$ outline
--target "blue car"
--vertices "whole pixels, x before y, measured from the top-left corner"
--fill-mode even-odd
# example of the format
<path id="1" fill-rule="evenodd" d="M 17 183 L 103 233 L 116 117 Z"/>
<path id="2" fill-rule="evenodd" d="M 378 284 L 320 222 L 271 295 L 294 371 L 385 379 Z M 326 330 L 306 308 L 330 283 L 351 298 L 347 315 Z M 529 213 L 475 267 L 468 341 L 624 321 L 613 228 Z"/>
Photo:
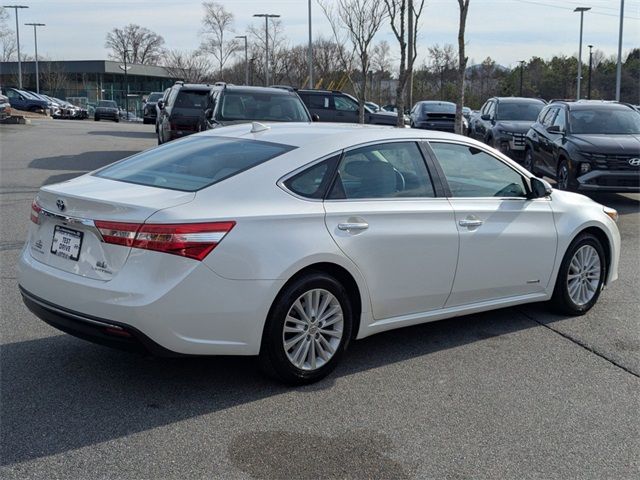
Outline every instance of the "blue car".
<path id="1" fill-rule="evenodd" d="M 50 107 L 49 103 L 45 100 L 37 97 L 25 91 L 14 88 L 3 88 L 1 92 L 9 98 L 9 102 L 12 108 L 19 110 L 36 112 L 38 111 L 42 111 L 46 112 Z"/>

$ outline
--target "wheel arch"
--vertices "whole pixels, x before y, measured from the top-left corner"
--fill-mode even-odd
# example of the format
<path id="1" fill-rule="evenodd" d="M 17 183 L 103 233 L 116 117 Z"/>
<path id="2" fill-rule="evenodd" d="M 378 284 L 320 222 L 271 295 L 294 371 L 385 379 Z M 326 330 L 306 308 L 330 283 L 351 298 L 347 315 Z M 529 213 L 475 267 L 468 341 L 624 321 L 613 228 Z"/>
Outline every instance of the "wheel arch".
<path id="1" fill-rule="evenodd" d="M 612 254 L 612 247 L 611 242 L 608 236 L 604 230 L 596 226 L 588 226 L 582 229 L 577 233 L 574 236 L 571 240 L 570 245 L 579 235 L 586 234 L 590 234 L 597 238 L 600 242 L 603 247 L 605 254 L 605 278 L 604 283 L 607 284 L 608 282 L 609 274 L 611 266 Z"/>

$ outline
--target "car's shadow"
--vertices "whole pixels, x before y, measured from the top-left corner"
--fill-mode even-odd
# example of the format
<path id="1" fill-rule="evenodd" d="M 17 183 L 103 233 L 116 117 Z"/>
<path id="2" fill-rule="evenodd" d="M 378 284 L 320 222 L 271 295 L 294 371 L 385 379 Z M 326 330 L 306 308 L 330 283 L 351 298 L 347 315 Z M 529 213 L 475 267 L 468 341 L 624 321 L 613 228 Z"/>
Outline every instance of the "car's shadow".
<path id="1" fill-rule="evenodd" d="M 52 175 L 45 180 L 42 185 L 46 185 L 65 181 L 86 173 L 108 165 L 114 162 L 139 152 L 136 151 L 127 151 L 119 150 L 117 151 L 93 151 L 72 155 L 63 155 L 34 159 L 29 163 L 28 168 L 58 171 L 72 171 L 67 173 Z"/>
<path id="2" fill-rule="evenodd" d="M 2 407 L 2 427 L 0 431 L 0 464 L 8 465 L 84 447 L 287 392 L 289 388 L 272 381 L 261 374 L 253 357 L 223 357 L 171 359 L 147 357 L 117 351 L 85 342 L 66 335 L 57 335 L 49 337 L 3 345 L 0 354 L 0 403 Z M 494 312 L 474 315 L 392 331 L 353 343 L 336 371 L 321 382 L 300 389 L 310 391 L 332 388 L 337 378 L 482 340 L 499 341 L 506 334 L 538 325 L 513 309 L 505 309 Z"/>
<path id="3" fill-rule="evenodd" d="M 92 131 L 86 132 L 90 135 L 103 136 L 109 136 L 129 138 L 141 138 L 154 139 L 158 137 L 155 132 L 153 126 L 149 126 L 150 130 L 149 132 L 139 131 L 116 131 L 118 130 L 110 131 Z"/>

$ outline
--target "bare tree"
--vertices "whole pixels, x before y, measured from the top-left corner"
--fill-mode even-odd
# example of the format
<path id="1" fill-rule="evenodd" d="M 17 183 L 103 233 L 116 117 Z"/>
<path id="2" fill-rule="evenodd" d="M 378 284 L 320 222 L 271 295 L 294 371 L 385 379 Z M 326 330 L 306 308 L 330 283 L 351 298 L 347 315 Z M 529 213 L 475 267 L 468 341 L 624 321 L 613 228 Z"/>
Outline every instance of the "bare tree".
<path id="1" fill-rule="evenodd" d="M 122 28 L 115 28 L 106 35 L 105 48 L 110 49 L 109 57 L 116 60 L 120 61 L 124 59 L 124 53 L 127 49 L 127 61 L 131 63 L 142 64 L 156 64 L 162 58 L 164 41 L 163 37 L 144 27 L 134 24 L 129 24 Z"/>
<path id="2" fill-rule="evenodd" d="M 206 52 L 211 54 L 216 60 L 218 68 L 219 80 L 223 80 L 223 72 L 224 66 L 232 55 L 239 49 L 239 44 L 237 40 L 231 36 L 233 33 L 233 25 L 234 19 L 233 14 L 225 9 L 223 5 L 215 2 L 203 2 L 203 6 L 205 10 L 205 15 L 202 21 L 205 40 L 202 42 L 201 49 Z"/>
<path id="3" fill-rule="evenodd" d="M 313 42 L 313 53 L 314 69 L 316 73 L 316 82 L 327 85 L 339 81 L 339 79 L 344 73 L 344 66 L 340 59 L 346 57 L 346 53 L 343 45 L 331 40 L 320 37 Z"/>
<path id="4" fill-rule="evenodd" d="M 466 22 L 470 1 L 471 0 L 458 0 L 460 11 L 459 20 L 458 43 L 458 80 L 457 84 L 458 90 L 458 100 L 456 104 L 455 132 L 459 134 L 463 134 L 462 110 L 465 98 L 465 78 L 467 62 L 468 59 L 465 55 L 465 34 Z"/>
<path id="5" fill-rule="evenodd" d="M 437 44 L 436 44 L 428 48 L 430 59 L 430 70 L 439 78 L 439 95 L 441 100 L 445 99 L 444 89 L 445 83 L 445 78 L 452 70 L 456 69 L 455 60 L 455 51 L 453 45 L 449 44 L 446 44 L 441 47 Z"/>
<path id="6" fill-rule="evenodd" d="M 15 33 L 9 26 L 9 15 L 7 11 L 4 7 L 0 7 L 0 61 L 4 62 L 13 61 L 17 51 L 17 46 Z"/>
<path id="7" fill-rule="evenodd" d="M 281 20 L 277 18 L 269 18 L 269 68 L 270 66 L 269 76 L 272 84 L 277 84 L 281 82 L 285 76 L 287 68 L 286 64 L 288 56 L 288 41 L 284 33 L 284 29 Z M 264 59 L 266 56 L 266 43 L 264 23 L 260 22 L 257 24 L 252 24 L 247 28 L 247 32 L 252 39 L 252 45 L 250 49 L 250 57 L 256 59 Z M 254 64 L 256 77 L 261 81 L 265 80 L 264 61 L 256 61 Z"/>
<path id="8" fill-rule="evenodd" d="M 404 94 L 408 81 L 411 89 L 413 88 L 411 80 L 413 76 L 413 69 L 417 54 L 416 41 L 419 25 L 419 20 L 423 10 L 425 1 L 423 0 L 416 0 L 415 5 L 413 0 L 384 0 L 384 2 L 393 32 L 399 44 L 400 50 L 400 59 L 398 81 L 396 92 L 396 103 L 398 111 L 398 116 L 397 127 L 404 127 L 404 118 L 402 114 L 405 109 L 405 98 Z M 409 94 L 409 105 L 412 100 L 412 91 Z"/>
<path id="9" fill-rule="evenodd" d="M 208 81 L 212 78 L 213 65 L 210 61 L 202 52 L 197 50 L 191 51 L 170 50 L 166 52 L 163 62 L 166 70 L 173 78 L 190 83 L 204 83 Z"/>
<path id="10" fill-rule="evenodd" d="M 386 10 L 383 4 L 376 0 L 336 0 L 335 8 L 326 1 L 317 0 L 328 19 L 337 42 L 343 44 L 340 40 L 346 37 L 359 61 L 359 65 L 362 76 L 362 82 L 359 86 L 353 79 L 350 62 L 344 65 L 359 102 L 359 122 L 364 124 L 364 105 L 366 100 L 367 82 L 367 74 L 370 65 L 371 47 L 372 42 L 386 16 Z"/>

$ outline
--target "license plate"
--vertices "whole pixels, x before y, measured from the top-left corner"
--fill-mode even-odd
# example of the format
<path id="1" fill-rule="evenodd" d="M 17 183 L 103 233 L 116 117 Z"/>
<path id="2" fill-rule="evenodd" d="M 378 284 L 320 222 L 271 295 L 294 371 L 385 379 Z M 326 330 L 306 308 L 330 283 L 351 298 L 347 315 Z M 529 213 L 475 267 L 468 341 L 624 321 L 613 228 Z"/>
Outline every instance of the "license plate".
<path id="1" fill-rule="evenodd" d="M 51 246 L 51 253 L 59 257 L 74 261 L 78 261 L 80 253 L 83 237 L 83 233 L 75 230 L 60 226 L 55 226 L 53 238 Z"/>

